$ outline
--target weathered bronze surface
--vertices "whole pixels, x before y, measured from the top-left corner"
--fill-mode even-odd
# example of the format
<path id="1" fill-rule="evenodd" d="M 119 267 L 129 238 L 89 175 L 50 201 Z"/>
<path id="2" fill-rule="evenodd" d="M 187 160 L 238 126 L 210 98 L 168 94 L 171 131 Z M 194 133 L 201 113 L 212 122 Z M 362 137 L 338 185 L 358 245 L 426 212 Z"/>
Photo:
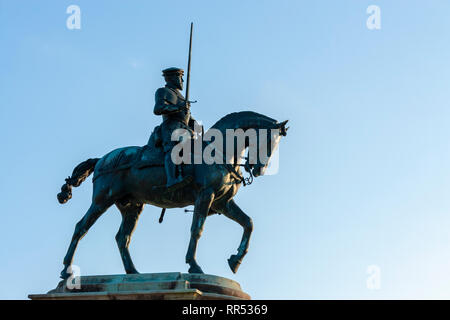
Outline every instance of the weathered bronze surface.
<path id="1" fill-rule="evenodd" d="M 167 186 L 170 191 L 176 190 L 192 180 L 192 176 L 184 177 L 179 167 L 174 164 L 171 160 L 171 155 L 172 148 L 179 142 L 171 140 L 172 132 L 177 129 L 185 129 L 190 131 L 194 131 L 193 124 L 194 120 L 191 116 L 189 103 L 180 92 L 183 88 L 183 80 L 182 76 L 184 71 L 179 68 L 169 68 L 162 71 L 166 81 L 165 87 L 158 89 L 155 94 L 155 100 L 154 115 L 162 115 L 163 121 L 160 127 L 161 132 L 161 136 L 164 154 L 164 162 L 167 179 Z"/>
<path id="2" fill-rule="evenodd" d="M 149 204 L 163 208 L 160 223 L 166 208 L 179 208 L 194 205 L 190 242 L 186 256 L 186 261 L 189 265 L 189 273 L 203 273 L 195 258 L 198 241 L 202 233 L 204 223 L 208 215 L 219 213 L 239 223 L 243 228 L 243 235 L 236 254 L 232 255 L 228 260 L 231 271 L 236 272 L 248 250 L 250 236 L 253 228 L 252 220 L 237 205 L 233 199 L 242 183 L 252 182 L 243 178 L 238 161 L 221 164 L 217 163 L 209 164 L 205 163 L 176 165 L 171 161 L 170 152 L 177 142 L 171 141 L 171 135 L 174 130 L 180 128 L 192 131 L 194 121 L 190 114 L 190 102 L 180 92 L 183 88 L 183 70 L 179 68 L 169 68 L 162 71 L 166 81 L 166 86 L 156 91 L 154 113 L 163 117 L 163 123 L 154 130 L 147 145 L 142 147 L 133 146 L 116 149 L 100 158 L 89 159 L 77 165 L 57 196 L 60 203 L 66 203 L 72 196 L 72 187 L 78 187 L 90 174 L 94 173 L 92 203 L 85 215 L 76 225 L 70 245 L 63 261 L 64 267 L 60 275 L 64 280 L 70 276 L 69 269 L 72 263 L 76 247 L 81 239 L 100 216 L 112 205 L 116 205 L 122 215 L 122 223 L 116 237 L 125 270 L 129 274 L 138 273 L 133 263 L 128 249 L 132 234 L 145 204 Z M 248 111 L 243 111 L 226 115 L 211 127 L 225 138 L 227 129 L 256 129 L 258 142 L 263 131 L 258 129 L 276 130 L 282 136 L 286 135 L 286 121 L 280 122 L 259 113 Z M 254 164 L 246 163 L 245 168 L 252 178 L 261 175 L 269 164 L 259 160 Z M 243 145 L 233 145 L 231 152 L 235 159 L 243 158 L 250 142 L 246 139 Z M 264 137 L 269 145 L 268 156 L 273 152 L 271 135 Z M 229 151 L 224 139 L 221 149 L 224 155 Z M 203 151 L 211 142 L 201 140 L 201 147 Z M 190 67 L 189 58 L 188 71 Z"/>
<path id="3" fill-rule="evenodd" d="M 252 220 L 237 205 L 233 199 L 239 188 L 242 181 L 242 175 L 239 162 L 232 165 L 228 164 L 196 164 L 184 165 L 194 178 L 190 183 L 174 191 L 166 189 L 166 176 L 163 164 L 163 149 L 152 144 L 154 137 L 153 133 L 148 146 L 140 147 L 133 146 L 116 149 L 101 158 L 89 159 L 77 165 L 57 196 L 60 203 L 65 203 L 72 197 L 71 188 L 79 186 L 90 174 L 94 172 L 92 203 L 86 214 L 77 224 L 68 250 L 64 260 L 64 268 L 60 276 L 65 279 L 70 276 L 67 270 L 71 264 L 78 243 L 94 223 L 110 206 L 115 205 L 120 210 L 123 220 L 116 237 L 126 273 L 138 273 L 132 261 L 128 248 L 131 238 L 144 204 L 149 204 L 162 208 L 179 208 L 194 205 L 193 219 L 191 229 L 191 236 L 185 263 L 190 264 L 189 273 L 203 273 L 195 258 L 198 241 L 202 233 L 204 223 L 208 215 L 219 213 L 239 223 L 244 230 L 237 254 L 231 256 L 228 261 L 232 271 L 236 272 L 247 251 L 253 227 Z M 226 129 L 278 129 L 281 135 L 286 135 L 286 122 L 279 122 L 264 115 L 248 111 L 230 113 L 218 121 L 212 128 L 221 131 L 225 137 Z M 266 165 L 259 162 L 252 166 L 252 174 L 256 177 L 261 175 Z M 246 143 L 240 151 L 236 144 L 232 153 L 242 156 L 248 147 Z M 203 148 L 207 146 L 208 142 L 203 142 Z M 226 154 L 226 144 L 223 149 Z"/>

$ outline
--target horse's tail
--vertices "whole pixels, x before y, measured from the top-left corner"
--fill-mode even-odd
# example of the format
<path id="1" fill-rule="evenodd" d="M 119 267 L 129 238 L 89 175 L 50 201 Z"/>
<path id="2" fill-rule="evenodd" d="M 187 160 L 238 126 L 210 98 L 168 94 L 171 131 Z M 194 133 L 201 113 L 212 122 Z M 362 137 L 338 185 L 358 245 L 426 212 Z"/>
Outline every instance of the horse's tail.
<path id="1" fill-rule="evenodd" d="M 57 194 L 58 201 L 62 204 L 66 203 L 67 201 L 71 199 L 72 195 L 72 187 L 78 187 L 94 170 L 96 164 L 101 158 L 92 158 L 94 159 L 89 159 L 81 163 L 75 167 L 72 173 L 72 176 L 65 179 L 66 183 L 61 187 L 61 192 Z"/>

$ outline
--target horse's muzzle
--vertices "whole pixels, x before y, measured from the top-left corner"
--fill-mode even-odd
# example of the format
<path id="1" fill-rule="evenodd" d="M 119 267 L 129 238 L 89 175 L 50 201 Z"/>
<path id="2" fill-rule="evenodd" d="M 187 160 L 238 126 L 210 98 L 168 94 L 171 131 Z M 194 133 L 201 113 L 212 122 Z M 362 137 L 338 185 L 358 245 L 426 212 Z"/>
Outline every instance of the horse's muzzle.
<path id="1" fill-rule="evenodd" d="M 252 175 L 255 177 L 257 177 L 261 175 L 261 167 L 257 166 L 259 167 L 253 169 L 252 171 Z"/>

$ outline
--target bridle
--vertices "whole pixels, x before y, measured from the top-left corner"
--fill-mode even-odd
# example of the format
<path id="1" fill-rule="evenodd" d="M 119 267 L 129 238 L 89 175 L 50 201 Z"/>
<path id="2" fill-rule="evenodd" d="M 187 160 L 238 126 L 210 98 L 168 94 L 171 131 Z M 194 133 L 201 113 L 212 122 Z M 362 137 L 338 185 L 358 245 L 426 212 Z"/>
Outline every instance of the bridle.
<path id="1" fill-rule="evenodd" d="M 248 161 L 248 157 L 244 157 L 246 160 L 245 164 L 238 164 L 238 166 L 242 166 L 249 174 L 249 177 L 246 178 L 237 171 L 235 169 L 231 164 L 227 163 L 225 158 L 224 156 L 224 160 L 223 164 L 225 167 L 230 173 L 237 181 L 238 184 L 242 183 L 244 187 L 245 186 L 252 184 L 254 177 L 251 170 L 251 167 Z"/>

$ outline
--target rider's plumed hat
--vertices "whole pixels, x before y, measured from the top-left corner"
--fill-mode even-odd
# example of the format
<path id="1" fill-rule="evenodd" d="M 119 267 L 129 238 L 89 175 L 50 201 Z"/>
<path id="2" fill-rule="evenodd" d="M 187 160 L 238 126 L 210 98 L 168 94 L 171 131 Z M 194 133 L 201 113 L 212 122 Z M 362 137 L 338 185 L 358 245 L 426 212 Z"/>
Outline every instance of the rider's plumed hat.
<path id="1" fill-rule="evenodd" d="M 164 77 L 168 76 L 177 75 L 184 75 L 184 70 L 180 68 L 175 67 L 171 67 L 163 70 L 162 71 Z"/>

